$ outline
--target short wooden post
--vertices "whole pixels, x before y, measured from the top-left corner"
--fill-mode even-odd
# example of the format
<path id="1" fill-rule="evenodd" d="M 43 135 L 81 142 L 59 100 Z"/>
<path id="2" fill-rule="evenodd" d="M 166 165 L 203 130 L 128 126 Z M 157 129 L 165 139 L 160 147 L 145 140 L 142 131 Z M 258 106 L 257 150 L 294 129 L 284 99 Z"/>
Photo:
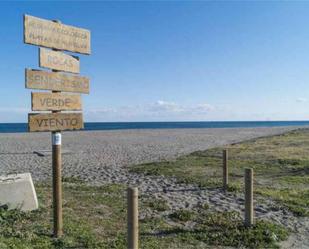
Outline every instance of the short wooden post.
<path id="1" fill-rule="evenodd" d="M 254 221 L 254 217 L 253 200 L 253 169 L 249 168 L 245 169 L 245 226 L 248 227 L 252 226 Z"/>
<path id="2" fill-rule="evenodd" d="M 128 228 L 127 232 L 128 240 L 128 249 L 138 249 L 138 190 L 136 187 L 132 188 L 130 186 L 127 190 L 127 216 Z"/>
<path id="3" fill-rule="evenodd" d="M 224 150 L 223 151 L 223 189 L 225 189 L 226 190 L 228 186 L 229 181 L 228 176 L 228 150 L 226 149 Z"/>

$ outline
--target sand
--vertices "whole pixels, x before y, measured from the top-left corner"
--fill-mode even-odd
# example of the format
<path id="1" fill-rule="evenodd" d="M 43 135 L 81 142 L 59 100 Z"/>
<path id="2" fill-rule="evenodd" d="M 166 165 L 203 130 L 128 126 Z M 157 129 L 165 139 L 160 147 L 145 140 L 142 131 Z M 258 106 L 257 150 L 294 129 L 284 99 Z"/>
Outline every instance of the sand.
<path id="1" fill-rule="evenodd" d="M 176 184 L 176 180 L 159 177 L 143 176 L 129 173 L 127 169 L 128 165 L 174 158 L 198 150 L 202 150 L 217 146 L 238 142 L 258 137 L 284 133 L 298 127 L 273 127 L 271 128 L 261 128 L 177 129 L 139 130 L 99 131 L 67 132 L 63 134 L 63 176 L 68 177 L 78 177 L 92 184 L 115 183 L 123 183 L 138 186 L 142 195 L 165 199 L 173 210 L 181 208 L 193 208 L 207 202 L 211 209 L 222 211 L 228 210 L 243 211 L 244 196 L 231 193 L 224 193 L 220 189 L 206 190 L 193 185 Z M 51 180 L 51 137 L 50 133 L 17 133 L 15 134 L 0 134 L 0 174 L 31 172 L 35 181 Z M 309 248 L 309 218 L 296 218 L 288 211 L 274 208 L 272 200 L 267 200 L 262 204 L 256 205 L 256 216 L 263 219 L 270 219 L 291 228 L 295 232 L 286 242 L 282 243 L 282 248 Z M 142 213 L 140 217 L 162 215 L 149 210 Z M 33 152 L 38 151 L 39 155 Z"/>

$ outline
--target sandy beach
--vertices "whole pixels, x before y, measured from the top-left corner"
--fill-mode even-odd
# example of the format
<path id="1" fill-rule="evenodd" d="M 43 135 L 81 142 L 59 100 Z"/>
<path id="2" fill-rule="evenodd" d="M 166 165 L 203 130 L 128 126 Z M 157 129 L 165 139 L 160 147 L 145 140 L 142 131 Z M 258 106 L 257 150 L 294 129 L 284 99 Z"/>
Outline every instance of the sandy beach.
<path id="1" fill-rule="evenodd" d="M 195 151 L 238 142 L 254 138 L 279 134 L 299 128 L 297 127 L 275 127 L 271 128 L 231 128 L 209 129 L 178 129 L 99 131 L 69 132 L 63 133 L 63 177 L 78 177 L 91 184 L 120 183 L 138 186 L 143 195 L 152 196 L 166 200 L 172 209 L 193 208 L 201 203 L 206 201 L 213 210 L 223 211 L 232 210 L 243 212 L 244 202 L 243 196 L 235 193 L 225 193 L 220 189 L 207 190 L 199 189 L 195 186 L 176 183 L 174 179 L 168 179 L 162 176 L 157 177 L 137 175 L 128 172 L 127 166 L 140 163 L 169 159 Z M 51 133 L 16 133 L 14 134 L 0 134 L 0 174 L 31 172 L 35 181 L 51 180 Z M 292 229 L 298 233 L 292 236 L 281 248 L 309 248 L 309 241 L 306 237 L 309 233 L 308 229 L 309 225 L 308 218 L 298 219 L 285 210 L 273 210 L 272 200 L 267 200 L 256 206 L 256 216 L 265 219 L 270 219 Z M 158 214 L 151 212 L 143 212 L 140 217 L 153 216 Z"/>
<path id="2" fill-rule="evenodd" d="M 63 175 L 66 177 L 77 176 L 91 183 L 101 183 L 113 181 L 120 182 L 126 182 L 127 174 L 125 168 L 128 165 L 174 158 L 180 155 L 187 154 L 194 151 L 207 149 L 213 147 L 242 141 L 253 138 L 283 133 L 298 128 L 296 127 L 274 127 L 270 128 L 237 128 L 173 129 L 135 130 L 105 131 L 64 132 L 62 136 L 63 162 Z M 51 146 L 51 137 L 50 133 L 4 133 L 0 135 L 0 173 L 5 174 L 19 172 L 31 172 L 34 180 L 44 180 L 51 177 L 51 158 L 50 154 Z M 46 156 L 41 156 L 33 152 L 38 152 Z"/>

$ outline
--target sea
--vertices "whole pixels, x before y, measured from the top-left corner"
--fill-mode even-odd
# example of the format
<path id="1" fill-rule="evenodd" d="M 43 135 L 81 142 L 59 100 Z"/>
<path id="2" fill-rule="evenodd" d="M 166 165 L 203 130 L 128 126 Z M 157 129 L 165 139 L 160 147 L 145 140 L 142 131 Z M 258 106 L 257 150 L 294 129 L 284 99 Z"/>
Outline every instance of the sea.
<path id="1" fill-rule="evenodd" d="M 232 128 L 255 127 L 264 127 L 287 126 L 309 126 L 309 121 L 203 121 L 199 122 L 85 122 L 85 130 L 89 131 L 94 130 L 112 130 L 135 129 L 174 129 L 197 128 Z M 14 133 L 27 132 L 27 123 L 0 123 L 0 133 Z"/>

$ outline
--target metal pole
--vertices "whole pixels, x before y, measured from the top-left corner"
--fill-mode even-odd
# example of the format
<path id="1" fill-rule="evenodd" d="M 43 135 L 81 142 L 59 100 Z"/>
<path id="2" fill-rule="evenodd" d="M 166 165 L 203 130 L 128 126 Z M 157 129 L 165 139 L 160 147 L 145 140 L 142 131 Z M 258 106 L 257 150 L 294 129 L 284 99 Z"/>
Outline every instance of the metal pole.
<path id="1" fill-rule="evenodd" d="M 228 186 L 228 181 L 229 183 L 228 178 L 228 150 L 226 149 L 224 150 L 223 151 L 223 189 L 225 189 L 226 190 Z"/>
<path id="2" fill-rule="evenodd" d="M 62 199 L 62 172 L 61 143 L 61 132 L 52 132 L 52 156 L 53 178 L 53 209 L 54 237 L 58 238 L 63 235 L 63 222 Z M 61 21 L 55 19 L 54 22 L 61 24 Z M 62 111 L 52 111 L 52 113 L 57 113 Z M 54 72 L 58 72 L 58 70 L 51 70 Z M 52 49 L 55 51 L 60 51 L 56 49 Z M 51 91 L 56 93 L 59 91 Z"/>
<path id="3" fill-rule="evenodd" d="M 245 226 L 248 227 L 252 226 L 254 221 L 253 217 L 254 213 L 253 204 L 253 169 L 249 168 L 247 169 L 245 169 Z"/>
<path id="4" fill-rule="evenodd" d="M 138 189 L 136 188 L 128 188 L 127 191 L 127 215 L 128 229 L 127 233 L 128 239 L 128 249 L 138 249 Z"/>

